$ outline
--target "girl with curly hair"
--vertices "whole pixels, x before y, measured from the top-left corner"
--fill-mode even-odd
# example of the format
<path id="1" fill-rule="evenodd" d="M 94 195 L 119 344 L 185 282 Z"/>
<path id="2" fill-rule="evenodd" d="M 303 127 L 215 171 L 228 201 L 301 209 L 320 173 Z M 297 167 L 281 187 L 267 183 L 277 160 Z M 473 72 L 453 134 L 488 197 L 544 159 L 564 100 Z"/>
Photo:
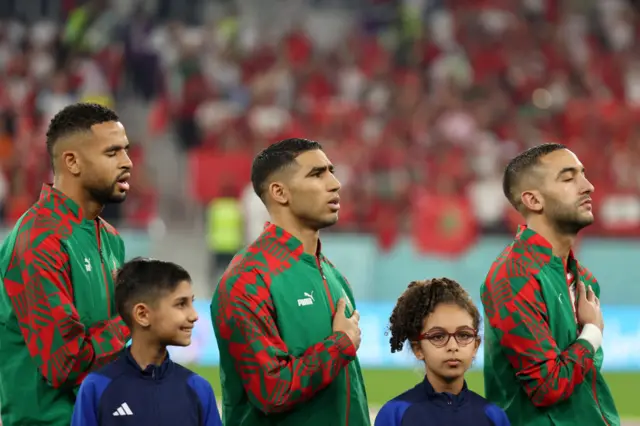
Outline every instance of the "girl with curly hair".
<path id="1" fill-rule="evenodd" d="M 460 284 L 448 278 L 413 281 L 399 298 L 391 315 L 389 328 L 391 352 L 400 352 L 407 343 L 416 358 L 424 364 L 426 378 L 418 385 L 386 403 L 376 417 L 375 426 L 410 426 L 417 425 L 468 426 L 510 426 L 509 421 L 502 410 L 468 388 L 463 376 L 473 362 L 480 344 L 479 329 L 481 318 L 478 309 Z"/>

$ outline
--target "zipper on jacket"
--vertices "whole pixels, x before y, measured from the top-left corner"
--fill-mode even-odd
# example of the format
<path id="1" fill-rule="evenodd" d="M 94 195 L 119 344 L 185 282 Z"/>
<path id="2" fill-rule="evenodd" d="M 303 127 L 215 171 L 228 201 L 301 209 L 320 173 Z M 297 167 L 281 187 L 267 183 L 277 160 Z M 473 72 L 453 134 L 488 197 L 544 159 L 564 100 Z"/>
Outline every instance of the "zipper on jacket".
<path id="1" fill-rule="evenodd" d="M 327 280 L 322 268 L 320 257 L 316 256 L 317 267 L 322 278 L 325 289 L 330 305 L 332 316 L 335 312 L 335 308 L 332 296 L 331 295 Z M 346 399 L 346 403 L 345 426 L 349 425 L 350 399 L 351 390 L 350 385 L 349 364 L 345 368 L 345 375 L 347 394 Z"/>
<path id="2" fill-rule="evenodd" d="M 109 282 L 107 276 L 105 268 L 103 256 L 101 244 L 100 227 L 99 219 L 96 219 L 95 224 L 96 222 L 96 235 L 101 267 L 104 281 L 105 285 L 106 296 L 107 314 L 107 318 L 110 318 L 111 314 L 110 305 Z"/>
<path id="3" fill-rule="evenodd" d="M 321 264 L 320 257 L 316 255 L 316 261 L 318 269 L 324 284 L 326 294 L 329 301 L 332 317 L 335 312 L 335 308 L 333 298 L 332 298 L 328 284 L 326 280 L 326 277 L 323 271 Z"/>

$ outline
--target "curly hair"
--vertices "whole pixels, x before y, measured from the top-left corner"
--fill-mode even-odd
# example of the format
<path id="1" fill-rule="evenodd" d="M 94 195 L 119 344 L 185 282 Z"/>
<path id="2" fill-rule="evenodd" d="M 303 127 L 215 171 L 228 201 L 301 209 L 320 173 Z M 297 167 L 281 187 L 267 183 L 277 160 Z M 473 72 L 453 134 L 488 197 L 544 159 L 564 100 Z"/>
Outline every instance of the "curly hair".
<path id="1" fill-rule="evenodd" d="M 403 293 L 398 299 L 389 320 L 390 345 L 392 353 L 402 351 L 405 341 L 413 339 L 421 333 L 425 318 L 433 312 L 438 304 L 444 303 L 458 305 L 469 313 L 473 320 L 473 327 L 477 330 L 480 325 L 481 318 L 480 313 L 468 294 L 460 284 L 453 280 L 445 277 L 441 278 L 411 282 Z"/>

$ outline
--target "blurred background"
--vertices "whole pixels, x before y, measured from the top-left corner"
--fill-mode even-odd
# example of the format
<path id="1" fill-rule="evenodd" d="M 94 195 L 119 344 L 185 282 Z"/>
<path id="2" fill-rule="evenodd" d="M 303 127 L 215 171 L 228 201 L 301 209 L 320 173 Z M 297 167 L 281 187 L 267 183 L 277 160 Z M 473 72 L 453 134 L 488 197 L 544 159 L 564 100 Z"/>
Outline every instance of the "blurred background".
<path id="1" fill-rule="evenodd" d="M 460 281 L 476 299 L 490 263 L 511 239 L 520 220 L 502 195 L 501 174 L 506 162 L 519 151 L 545 141 L 563 142 L 580 157 L 595 188 L 596 223 L 582 233 L 578 255 L 600 280 L 607 324 L 604 368 L 624 418 L 640 417 L 640 408 L 633 394 L 640 376 L 640 271 L 635 264 L 640 257 L 640 86 L 639 1 L 629 0 L 27 0 L 0 0 L 0 213 L 3 234 L 38 196 L 42 182 L 52 180 L 44 142 L 49 119 L 65 105 L 78 101 L 96 101 L 117 110 L 128 131 L 135 165 L 128 202 L 108 207 L 104 216 L 118 227 L 125 241 L 128 257 L 144 255 L 178 262 L 190 271 L 196 284 L 201 314 L 192 346 L 173 353 L 212 381 L 218 395 L 217 350 L 210 323 L 209 301 L 218 277 L 233 254 L 257 236 L 268 216 L 249 184 L 252 156 L 272 142 L 292 136 L 319 140 L 334 163 L 343 188 L 340 224 L 321 233 L 326 254 L 351 281 L 361 313 L 363 343 L 359 352 L 373 409 L 421 379 L 420 365 L 408 353 L 391 355 L 384 332 L 394 301 L 411 280 L 444 275 Z M 468 378 L 471 388 L 482 393 L 481 354 Z"/>

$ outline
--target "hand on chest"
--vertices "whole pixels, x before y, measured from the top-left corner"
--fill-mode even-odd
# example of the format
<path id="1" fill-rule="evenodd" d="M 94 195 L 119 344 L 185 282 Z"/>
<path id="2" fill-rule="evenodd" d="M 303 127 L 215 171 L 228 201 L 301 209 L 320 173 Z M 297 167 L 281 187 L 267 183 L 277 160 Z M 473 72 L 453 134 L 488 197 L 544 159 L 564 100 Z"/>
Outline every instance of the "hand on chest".
<path id="1" fill-rule="evenodd" d="M 580 278 L 575 272 L 566 270 L 563 268 L 548 270 L 540 276 L 540 283 L 546 307 L 548 322 L 549 326 L 557 344 L 561 347 L 566 347 L 574 341 L 579 332 L 579 327 L 577 321 L 577 282 Z"/>
<path id="2" fill-rule="evenodd" d="M 337 303 L 340 298 L 345 298 L 347 302 L 347 316 L 351 315 L 353 311 L 353 300 L 348 293 L 342 280 L 337 274 L 330 270 L 322 270 L 322 274 L 318 268 L 305 267 L 282 275 L 272 282 L 271 294 L 277 316 L 276 321 L 280 335 L 289 348 L 294 354 L 298 352 L 302 353 L 310 346 L 326 338 L 332 334 L 332 323 Z"/>

